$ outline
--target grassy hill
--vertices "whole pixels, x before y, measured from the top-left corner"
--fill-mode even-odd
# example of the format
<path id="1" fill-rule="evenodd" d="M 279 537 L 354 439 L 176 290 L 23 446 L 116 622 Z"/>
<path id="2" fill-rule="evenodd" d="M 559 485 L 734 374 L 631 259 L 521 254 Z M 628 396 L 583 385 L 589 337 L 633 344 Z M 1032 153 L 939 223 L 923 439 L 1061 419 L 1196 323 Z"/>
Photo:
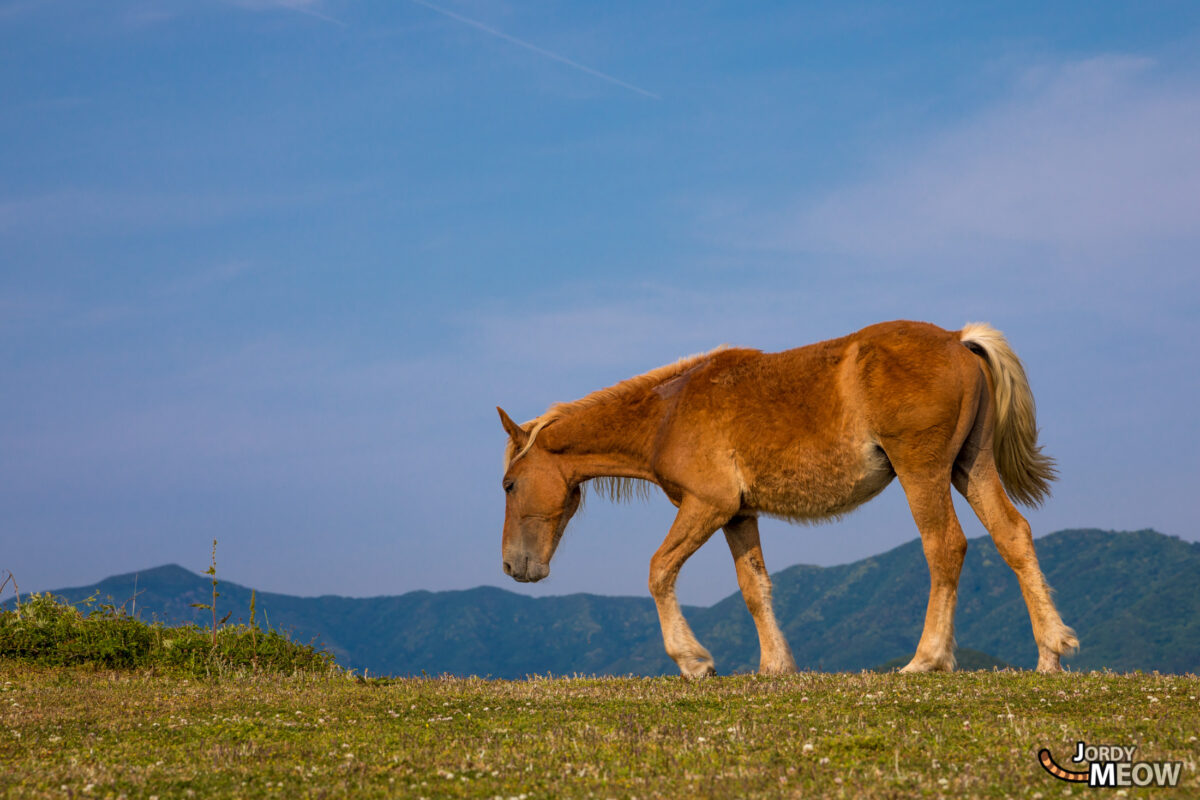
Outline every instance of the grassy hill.
<path id="1" fill-rule="evenodd" d="M 419 592 L 376 598 L 300 597 L 259 592 L 258 607 L 273 626 L 289 630 L 301 641 L 316 638 L 345 665 L 378 674 L 472 674 L 511 678 L 534 674 L 675 674 L 675 666 L 664 654 L 654 605 L 650 599 L 579 594 L 535 599 L 489 586 L 465 591 Z M 1069 664 L 1075 669 L 1198 671 L 1200 660 L 1200 546 L 1152 531 L 1124 532 L 1073 530 L 1048 535 L 1037 542 L 1039 556 L 1065 621 L 1075 627 L 1084 646 Z M 880 555 L 838 567 L 794 566 L 774 575 L 776 611 L 802 669 L 865 670 L 911 654 L 920 632 L 928 591 L 928 573 L 918 539 Z M 971 539 L 960 586 L 957 635 L 959 646 L 1019 667 L 1032 667 L 1037 660 L 1028 617 L 1015 577 L 988 538 Z M 758 661 L 757 637 L 740 595 L 735 594 L 710 607 L 684 609 L 698 636 L 713 652 L 721 672 L 753 671 Z M 145 619 L 204 624 L 203 612 L 188 606 L 209 601 L 209 580 L 175 565 L 137 573 L 137 614 Z M 129 573 L 89 586 L 56 591 L 74 603 L 94 594 L 123 603 L 134 595 L 135 574 Z M 250 589 L 222 581 L 219 613 L 232 612 L 231 623 L 248 615 Z"/>
<path id="2" fill-rule="evenodd" d="M 1131 796 L 1195 797 L 1200 790 L 1196 764 L 1199 679 L 1195 676 L 983 672 L 931 675 L 808 673 L 776 678 L 742 676 L 701 682 L 672 678 L 539 679 L 513 682 L 465 679 L 348 680 L 333 673 L 287 675 L 254 673 L 191 681 L 148 673 L 35 667 L 0 661 L 0 796 L 28 798 L 96 797 L 236 798 L 605 798 L 949 797 L 960 798 L 1061 797 L 1071 790 L 1044 771 L 1037 761 L 1038 748 L 1047 747 L 1067 768 L 1077 740 L 1137 746 L 1137 759 L 1184 762 L 1177 789 L 1130 791 Z M 1084 788 L 1073 796 L 1108 797 Z"/>

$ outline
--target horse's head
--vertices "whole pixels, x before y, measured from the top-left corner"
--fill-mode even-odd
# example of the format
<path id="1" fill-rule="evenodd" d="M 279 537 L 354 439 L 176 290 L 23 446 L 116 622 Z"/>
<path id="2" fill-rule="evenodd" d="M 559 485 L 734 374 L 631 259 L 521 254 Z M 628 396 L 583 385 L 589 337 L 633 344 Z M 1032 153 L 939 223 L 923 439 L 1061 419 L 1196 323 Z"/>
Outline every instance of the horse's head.
<path id="1" fill-rule="evenodd" d="M 515 423 L 503 410 L 498 408 L 501 420 L 510 440 L 503 486 L 506 493 L 506 510 L 502 543 L 503 571 L 519 582 L 536 582 L 549 575 L 549 564 L 567 524 L 580 505 L 581 491 L 579 485 L 572 485 L 562 471 L 558 458 L 536 442 L 537 428 L 527 431 Z"/>

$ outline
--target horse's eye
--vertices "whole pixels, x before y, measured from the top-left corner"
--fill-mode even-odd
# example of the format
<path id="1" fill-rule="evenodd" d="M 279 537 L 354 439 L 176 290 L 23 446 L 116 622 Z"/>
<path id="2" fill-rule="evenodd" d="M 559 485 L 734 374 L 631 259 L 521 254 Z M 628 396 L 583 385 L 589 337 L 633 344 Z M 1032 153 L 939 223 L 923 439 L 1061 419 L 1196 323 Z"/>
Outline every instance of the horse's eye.
<path id="1" fill-rule="evenodd" d="M 504 491 L 507 493 L 512 493 L 515 488 L 515 482 L 512 480 L 506 480 L 503 484 Z"/>

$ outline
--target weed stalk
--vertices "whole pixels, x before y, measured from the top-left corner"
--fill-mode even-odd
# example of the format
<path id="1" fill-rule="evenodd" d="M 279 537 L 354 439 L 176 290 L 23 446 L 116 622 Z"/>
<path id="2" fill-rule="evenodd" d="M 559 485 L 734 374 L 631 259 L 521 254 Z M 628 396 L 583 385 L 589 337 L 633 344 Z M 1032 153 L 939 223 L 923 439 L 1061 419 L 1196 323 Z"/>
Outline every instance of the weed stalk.
<path id="1" fill-rule="evenodd" d="M 193 607 L 201 609 L 207 609 L 211 611 L 212 622 L 211 627 L 211 637 L 212 647 L 215 652 L 217 645 L 217 626 L 216 605 L 219 594 L 217 589 L 218 583 L 216 576 L 216 557 L 217 539 L 214 538 L 213 543 L 210 567 L 203 574 L 211 575 L 212 591 L 212 599 L 210 604 L 196 603 L 189 604 Z"/>
<path id="2" fill-rule="evenodd" d="M 256 623 L 255 619 L 256 613 L 256 591 L 252 588 L 251 594 L 249 615 L 250 619 L 250 630 L 252 641 L 252 664 L 255 670 L 257 670 L 257 652 Z"/>
<path id="3" fill-rule="evenodd" d="M 21 604 L 21 602 L 18 585 L 13 574 L 10 569 L 6 578 L 0 585 L 0 593 L 2 593 L 5 586 L 11 581 L 13 585 L 14 592 L 16 597 L 16 607 L 19 611 Z"/>

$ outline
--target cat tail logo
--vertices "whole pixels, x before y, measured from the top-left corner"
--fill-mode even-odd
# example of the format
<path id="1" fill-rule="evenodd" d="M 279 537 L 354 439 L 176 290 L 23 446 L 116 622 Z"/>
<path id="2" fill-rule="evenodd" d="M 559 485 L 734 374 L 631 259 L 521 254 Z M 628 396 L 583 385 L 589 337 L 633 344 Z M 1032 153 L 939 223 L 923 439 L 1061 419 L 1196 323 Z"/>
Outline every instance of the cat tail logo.
<path id="1" fill-rule="evenodd" d="M 1072 760 L 1077 763 L 1088 761 L 1088 769 L 1080 771 L 1066 769 L 1056 763 L 1048 748 L 1042 748 L 1038 754 L 1039 762 L 1045 770 L 1059 780 L 1074 783 L 1084 783 L 1091 787 L 1173 787 L 1178 784 L 1183 762 L 1149 761 L 1132 761 L 1136 746 L 1101 745 L 1090 746 L 1080 740 Z"/>
<path id="2" fill-rule="evenodd" d="M 1082 772 L 1067 770 L 1059 766 L 1054 760 L 1052 755 L 1048 749 L 1044 748 L 1039 751 L 1039 761 L 1045 770 L 1055 777 L 1061 780 L 1071 782 L 1080 782 L 1087 783 L 1089 779 L 1089 772 L 1085 771 Z"/>

